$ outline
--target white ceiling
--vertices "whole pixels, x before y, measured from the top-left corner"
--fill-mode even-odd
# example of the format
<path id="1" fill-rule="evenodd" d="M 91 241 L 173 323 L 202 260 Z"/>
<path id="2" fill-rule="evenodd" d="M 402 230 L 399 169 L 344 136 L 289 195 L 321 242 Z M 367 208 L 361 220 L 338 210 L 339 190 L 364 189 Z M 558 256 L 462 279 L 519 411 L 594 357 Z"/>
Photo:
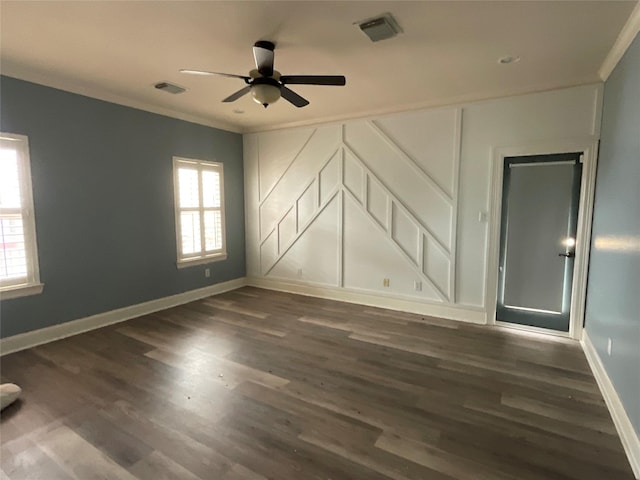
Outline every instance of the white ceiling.
<path id="1" fill-rule="evenodd" d="M 387 2 L 383 1 L 211 2 L 169 1 L 46 2 L 0 1 L 0 67 L 3 74 L 236 131 L 252 131 L 459 102 L 600 81 L 597 72 L 637 2 L 631 1 Z M 245 74 L 253 67 L 252 44 L 261 39 L 276 42 L 275 68 L 284 74 L 344 74 L 347 79 L 347 87 L 291 86 L 312 103 L 301 110 L 282 100 L 265 110 L 247 96 L 229 105 L 219 101 L 243 86 L 241 79 L 187 76 L 178 72 L 181 67 Z M 390 40 L 372 43 L 353 23 L 387 12 L 393 14 L 405 32 Z M 152 88 L 159 80 L 186 86 L 187 92 L 175 96 Z M 502 66 L 496 61 L 505 54 L 522 57 L 520 62 Z"/>

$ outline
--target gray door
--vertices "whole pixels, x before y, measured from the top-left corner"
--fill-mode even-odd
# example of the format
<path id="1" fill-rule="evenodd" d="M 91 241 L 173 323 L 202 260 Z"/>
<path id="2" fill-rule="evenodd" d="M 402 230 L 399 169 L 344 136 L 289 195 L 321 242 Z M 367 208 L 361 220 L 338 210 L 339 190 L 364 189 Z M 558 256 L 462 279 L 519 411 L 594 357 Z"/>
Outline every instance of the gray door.
<path id="1" fill-rule="evenodd" d="M 562 331 L 569 331 L 569 323 L 581 174 L 580 152 L 538 156 L 512 157 L 505 158 L 504 166 L 499 277 L 496 320 Z"/>

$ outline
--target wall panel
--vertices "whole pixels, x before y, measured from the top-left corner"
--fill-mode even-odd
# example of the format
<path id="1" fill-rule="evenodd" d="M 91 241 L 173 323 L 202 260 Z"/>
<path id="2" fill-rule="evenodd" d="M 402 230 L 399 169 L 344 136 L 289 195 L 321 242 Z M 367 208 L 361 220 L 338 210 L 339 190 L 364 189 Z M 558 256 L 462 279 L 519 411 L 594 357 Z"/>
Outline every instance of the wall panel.
<path id="1" fill-rule="evenodd" d="M 426 305 L 445 305 L 484 310 L 488 222 L 485 213 L 489 211 L 491 158 L 493 148 L 579 137 L 596 138 L 601 86 L 592 85 L 555 91 L 494 100 L 469 105 L 407 112 L 379 118 L 356 120 L 319 127 L 307 140 L 284 170 L 282 158 L 293 155 L 292 139 L 298 138 L 300 142 L 309 135 L 310 129 L 296 129 L 247 135 L 261 145 L 263 136 L 270 139 L 268 156 L 245 140 L 245 173 L 247 189 L 262 185 L 274 185 L 266 197 L 247 203 L 247 223 L 257 222 L 262 226 L 261 237 L 247 242 L 247 258 L 250 275 L 305 284 L 333 285 L 354 292 L 365 292 L 418 301 Z M 274 229 L 275 224 L 297 208 L 298 228 L 293 238 L 290 230 Z M 281 152 L 273 138 L 292 137 L 282 144 Z M 273 245 L 292 245 L 284 255 Z M 268 237 L 287 234 L 285 241 Z M 272 177 L 274 171 L 283 172 L 275 182 Z M 311 202 L 312 190 L 316 203 Z"/>

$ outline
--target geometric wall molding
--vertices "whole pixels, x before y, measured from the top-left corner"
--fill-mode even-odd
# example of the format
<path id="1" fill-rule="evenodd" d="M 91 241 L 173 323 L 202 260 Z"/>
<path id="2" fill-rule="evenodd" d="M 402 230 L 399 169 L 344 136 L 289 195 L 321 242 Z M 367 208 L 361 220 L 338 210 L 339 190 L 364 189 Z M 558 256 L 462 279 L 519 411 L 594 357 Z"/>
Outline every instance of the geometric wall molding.
<path id="1" fill-rule="evenodd" d="M 307 127 L 255 133 L 244 135 L 247 275 L 314 285 L 329 285 L 352 292 L 359 288 L 384 297 L 411 298 L 418 302 L 432 302 L 460 307 L 489 308 L 487 295 L 490 245 L 489 232 L 497 220 L 490 215 L 492 151 L 497 148 L 536 144 L 574 138 L 597 137 L 598 109 L 602 86 L 594 84 L 466 104 L 423 109 Z M 412 267 L 393 269 L 387 256 Z M 350 248 L 357 245 L 361 252 L 345 251 L 345 240 Z M 349 215 L 345 215 L 345 202 L 350 202 Z M 331 216 L 324 212 L 331 201 Z M 369 243 L 368 234 L 376 235 Z M 313 256 L 305 249 L 314 248 Z"/>
<path id="2" fill-rule="evenodd" d="M 453 190 L 451 194 L 411 156 L 374 122 L 359 123 L 358 127 L 343 124 L 337 132 L 324 131 L 325 141 L 317 141 L 322 134 L 316 130 L 303 132 L 305 137 L 289 139 L 285 146 L 294 155 L 289 163 L 282 156 L 278 157 L 282 176 L 271 183 L 271 187 L 261 200 L 259 207 L 260 222 L 259 249 L 260 275 L 281 275 L 283 271 L 293 276 L 296 255 L 301 257 L 297 275 L 311 282 L 321 280 L 307 277 L 307 272 L 303 273 L 302 263 L 309 265 L 309 258 L 300 247 L 293 250 L 329 205 L 338 202 L 340 215 L 334 230 L 340 235 L 338 252 L 321 252 L 322 248 L 315 254 L 328 256 L 327 261 L 336 262 L 339 273 L 336 286 L 341 287 L 345 276 L 342 254 L 344 243 L 344 202 L 347 197 L 385 237 L 396 255 L 411 268 L 416 283 L 413 296 L 422 296 L 423 284 L 425 292 L 433 292 L 436 302 L 452 303 L 455 280 L 455 253 L 452 249 L 451 238 L 455 229 L 455 181 L 448 182 Z M 410 198 L 410 205 L 401 198 L 402 182 L 413 182 L 419 191 Z M 361 151 L 373 148 L 386 157 L 369 163 L 355 150 L 360 147 Z M 397 175 L 391 185 L 372 169 L 383 170 L 391 168 Z M 447 169 L 454 173 L 458 171 L 457 165 L 438 166 L 442 178 Z M 288 185 L 287 196 L 277 194 L 280 185 Z M 458 161 L 458 155 L 452 154 L 448 160 L 450 164 Z M 448 115 L 459 122 L 459 111 Z M 269 202 L 269 220 L 263 208 Z M 306 168 L 297 168 L 299 162 L 307 162 Z M 457 138 L 455 128 L 449 133 L 451 138 Z M 286 267 L 276 267 L 286 258 Z M 316 243 L 305 240 L 305 244 L 314 245 L 318 248 Z"/>

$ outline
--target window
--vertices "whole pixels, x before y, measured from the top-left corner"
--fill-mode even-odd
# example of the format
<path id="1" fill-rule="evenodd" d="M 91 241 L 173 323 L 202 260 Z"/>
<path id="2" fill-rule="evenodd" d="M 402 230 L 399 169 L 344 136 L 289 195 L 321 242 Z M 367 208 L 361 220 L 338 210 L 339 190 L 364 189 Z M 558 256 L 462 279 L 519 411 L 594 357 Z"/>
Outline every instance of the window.
<path id="1" fill-rule="evenodd" d="M 206 263 L 226 258 L 225 224 L 224 207 L 224 192 L 223 165 L 219 163 L 174 157 L 174 178 L 178 267 Z"/>
<path id="2" fill-rule="evenodd" d="M 0 295 L 3 299 L 40 293 L 43 287 L 40 283 L 39 275 L 36 238 L 31 181 L 28 141 L 26 136 L 12 134 L 0 133 Z"/>

